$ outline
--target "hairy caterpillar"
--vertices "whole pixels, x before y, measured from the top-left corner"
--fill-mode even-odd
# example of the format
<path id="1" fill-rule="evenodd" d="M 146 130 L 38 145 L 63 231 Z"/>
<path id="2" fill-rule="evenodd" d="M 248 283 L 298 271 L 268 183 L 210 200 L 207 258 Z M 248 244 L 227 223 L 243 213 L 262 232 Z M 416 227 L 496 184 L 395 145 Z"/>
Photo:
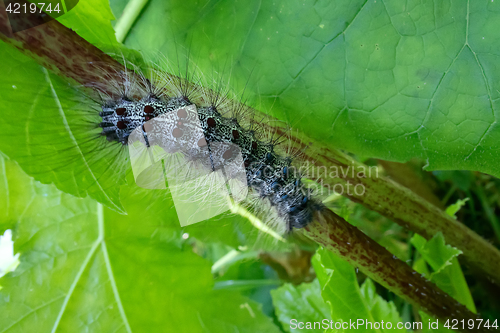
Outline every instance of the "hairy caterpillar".
<path id="1" fill-rule="evenodd" d="M 128 139 L 134 129 L 142 129 L 146 122 L 156 119 L 161 115 L 177 113 L 191 105 L 195 105 L 203 133 L 209 147 L 215 144 L 229 144 L 239 149 L 242 159 L 245 181 L 250 191 L 245 197 L 245 203 L 263 222 L 282 235 L 296 228 L 303 227 L 312 221 L 314 212 L 322 206 L 313 198 L 294 165 L 300 157 L 300 150 L 288 148 L 287 135 L 288 129 L 282 125 L 269 129 L 269 124 L 262 123 L 263 118 L 237 103 L 232 102 L 235 98 L 221 82 L 221 78 L 213 79 L 192 72 L 172 77 L 159 65 L 152 65 L 143 70 L 125 61 L 125 70 L 117 72 L 110 70 L 97 61 L 87 65 L 98 69 L 103 80 L 109 83 L 106 87 L 94 80 L 85 86 L 77 86 L 61 81 L 46 70 L 42 70 L 40 77 L 48 83 L 36 101 L 26 101 L 26 109 L 33 111 L 22 115 L 19 124 L 28 124 L 26 131 L 18 130 L 11 132 L 14 137 L 23 132 L 29 134 L 26 139 L 27 153 L 24 160 L 31 161 L 25 168 L 44 182 L 54 182 L 65 191 L 80 196 L 89 194 L 116 210 L 121 210 L 119 198 L 113 197 L 127 176 L 130 166 Z M 208 208 L 208 193 L 184 186 L 183 191 L 197 199 L 200 208 Z M 13 90 L 31 88 L 23 83 L 13 81 Z M 186 177 L 181 175 L 176 182 L 182 184 Z M 73 188 L 69 188 L 68 178 L 75 183 Z M 207 155 L 208 159 L 215 158 L 212 152 Z M 38 115 L 36 121 L 32 121 L 34 112 Z M 199 83 L 189 86 L 188 80 Z M 221 151 L 221 158 L 226 153 L 227 149 Z M 193 167 L 185 165 L 188 171 Z M 184 215 L 194 213 L 188 210 Z"/>
<path id="2" fill-rule="evenodd" d="M 202 131 L 208 147 L 215 144 L 236 146 L 241 156 L 246 184 L 251 190 L 245 201 L 264 214 L 258 214 L 280 234 L 288 233 L 294 228 L 302 228 L 312 221 L 314 212 L 322 206 L 312 198 L 292 164 L 300 152 L 288 152 L 282 148 L 287 130 L 270 130 L 252 117 L 248 109 L 240 103 L 232 103 L 221 79 L 213 80 L 205 85 L 215 88 L 196 89 L 202 79 L 191 76 L 186 65 L 186 74 L 181 74 L 174 79 L 158 68 L 142 69 L 124 61 L 126 70 L 122 71 L 107 66 L 105 62 L 87 60 L 85 65 L 101 76 L 86 80 L 84 86 L 75 86 L 62 81 L 45 69 L 41 69 L 40 82 L 47 82 L 46 88 L 39 90 L 35 100 L 11 100 L 13 105 L 26 103 L 26 109 L 31 111 L 19 117 L 19 131 L 9 125 L 13 137 L 18 136 L 22 127 L 27 127 L 25 142 L 19 141 L 26 155 L 18 158 L 26 171 L 44 183 L 54 183 L 65 192 L 79 196 L 90 195 L 110 207 L 123 212 L 119 197 L 119 185 L 124 183 L 129 166 L 127 150 L 128 137 L 135 128 L 142 128 L 146 122 L 184 107 L 194 105 L 197 109 Z M 9 89 L 34 91 L 33 82 L 19 82 L 14 79 Z M 5 149 L 8 155 L 16 155 L 14 147 Z M 214 160 L 214 152 L 210 151 L 207 156 L 209 160 Z M 221 151 L 222 160 L 230 150 Z M 204 194 L 198 191 L 197 196 L 201 198 Z M 178 62 L 178 72 L 183 72 Z M 36 113 L 36 125 L 32 120 Z"/>
<path id="3" fill-rule="evenodd" d="M 99 125 L 102 129 L 101 135 L 111 142 L 117 142 L 127 146 L 134 130 L 139 129 L 139 137 L 144 137 L 144 144 L 149 147 L 151 139 L 155 134 L 148 127 L 152 128 L 152 120 L 163 115 L 172 115 L 175 119 L 167 126 L 162 125 L 156 134 L 161 136 L 164 144 L 170 145 L 183 140 L 190 140 L 187 128 L 190 116 L 195 117 L 202 135 L 196 138 L 198 158 L 193 152 L 184 152 L 185 157 L 206 160 L 206 166 L 214 171 L 222 166 L 230 164 L 236 155 L 240 155 L 246 183 L 251 190 L 245 198 L 254 207 L 265 207 L 265 220 L 280 234 L 288 233 L 294 228 L 302 228 L 312 222 L 314 211 L 320 210 L 323 206 L 307 190 L 292 163 L 297 154 L 290 155 L 280 147 L 286 140 L 282 134 L 268 133 L 242 107 L 232 103 L 227 91 L 188 89 L 182 79 L 169 77 L 156 68 L 150 69 L 143 73 L 135 67 L 130 73 L 124 72 L 118 76 L 123 78 L 123 82 L 115 82 L 115 91 L 111 92 L 96 90 L 100 95 L 101 119 Z M 207 148 L 206 153 L 200 158 L 199 148 Z M 196 112 L 189 111 L 189 106 L 195 106 Z M 181 183 L 188 178 L 184 175 L 178 182 Z M 165 91 L 175 92 L 168 95 Z"/>

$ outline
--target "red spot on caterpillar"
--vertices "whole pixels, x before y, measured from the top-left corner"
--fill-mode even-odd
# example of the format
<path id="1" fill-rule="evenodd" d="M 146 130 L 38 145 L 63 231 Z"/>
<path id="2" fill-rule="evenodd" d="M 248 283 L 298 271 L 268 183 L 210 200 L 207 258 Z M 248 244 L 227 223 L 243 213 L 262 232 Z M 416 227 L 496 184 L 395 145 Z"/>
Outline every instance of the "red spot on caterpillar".
<path id="1" fill-rule="evenodd" d="M 240 137 L 240 135 L 238 131 L 237 130 L 233 130 L 232 133 L 233 138 L 236 140 Z"/>
<path id="2" fill-rule="evenodd" d="M 145 115 L 145 120 L 148 121 L 152 119 L 154 117 L 152 116 L 147 115 L 146 117 Z"/>
<path id="3" fill-rule="evenodd" d="M 126 108 L 117 108 L 115 112 L 117 113 L 115 114 L 122 116 L 120 115 L 125 115 L 126 111 Z"/>
<path id="4" fill-rule="evenodd" d="M 207 121 L 207 125 L 212 128 L 214 128 L 216 126 L 216 122 L 214 118 L 208 118 Z"/>
<path id="5" fill-rule="evenodd" d="M 146 105 L 144 108 L 144 112 L 147 113 L 153 113 L 154 111 L 154 107 L 150 106 L 151 105 Z"/>
<path id="6" fill-rule="evenodd" d="M 174 130 L 173 128 L 172 135 L 176 138 L 178 138 L 182 136 L 183 135 L 183 131 L 181 129 L 177 128 L 175 128 Z"/>
<path id="7" fill-rule="evenodd" d="M 126 129 L 127 127 L 126 123 L 123 121 L 118 121 L 116 125 L 119 129 Z"/>
<path id="8" fill-rule="evenodd" d="M 181 118 L 186 118 L 187 116 L 187 111 L 184 109 L 180 109 L 177 113 L 178 117 Z"/>

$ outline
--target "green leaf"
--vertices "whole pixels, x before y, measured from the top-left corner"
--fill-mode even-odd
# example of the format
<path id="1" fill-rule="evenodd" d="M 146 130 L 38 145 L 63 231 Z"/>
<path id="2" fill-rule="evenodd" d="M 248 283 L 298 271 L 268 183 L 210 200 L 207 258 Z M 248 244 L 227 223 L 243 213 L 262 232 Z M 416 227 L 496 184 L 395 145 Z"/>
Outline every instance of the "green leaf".
<path id="1" fill-rule="evenodd" d="M 435 273 L 438 273 L 447 266 L 451 264 L 451 260 L 456 257 L 463 252 L 449 245 L 446 245 L 443 235 L 439 231 L 432 239 L 428 241 L 416 233 L 411 240 L 411 242 L 416 248 L 433 269 Z"/>
<path id="2" fill-rule="evenodd" d="M 430 274 L 418 268 L 423 266 L 413 266 L 416 270 L 427 275 L 437 286 L 464 305 L 471 311 L 476 312 L 476 308 L 466 281 L 457 258 L 461 251 L 446 244 L 442 234 L 438 233 L 429 242 L 417 234 L 414 235 L 411 241 L 426 262 L 430 265 L 434 272 Z"/>
<path id="3" fill-rule="evenodd" d="M 430 276 L 430 280 L 434 282 L 439 287 L 453 297 L 472 311 L 476 313 L 474 302 L 461 268 L 457 257 L 463 252 L 453 247 L 445 244 L 445 240 L 441 231 L 428 241 L 416 233 L 412 238 L 411 242 L 422 256 L 422 258 L 430 265 L 434 272 L 430 274 L 425 266 L 424 262 L 420 261 L 414 265 L 414 269 L 423 274 Z M 451 205 L 446 209 L 446 213 L 454 217 L 456 213 L 466 202 L 468 198 L 462 200 L 458 200 L 456 204 Z M 423 316 L 424 322 L 430 318 L 428 315 Z M 439 330 L 447 331 L 443 327 Z"/>
<path id="4" fill-rule="evenodd" d="M 397 161 L 406 161 L 413 157 L 427 159 L 427 169 L 470 169 L 500 176 L 500 166 L 496 162 L 499 155 L 500 129 L 498 124 L 500 60 L 500 40 L 496 34 L 500 17 L 500 3 L 496 1 L 454 1 L 418 3 L 395 0 L 373 1 L 360 0 L 324 1 L 248 1 L 242 2 L 206 0 L 196 2 L 152 0 L 140 15 L 125 41 L 126 45 L 153 55 L 162 52 L 172 63 L 177 64 L 178 55 L 187 51 L 196 66 L 207 75 L 216 71 L 233 74 L 232 87 L 243 88 L 251 71 L 254 82 L 247 87 L 247 92 L 257 95 L 264 111 L 272 108 L 274 114 L 319 141 L 362 155 Z M 112 0 L 112 7 L 119 11 L 125 0 Z"/>
<path id="5" fill-rule="evenodd" d="M 475 313 L 476 312 L 476 308 L 470 291 L 457 258 L 453 258 L 451 261 L 451 265 L 448 266 L 438 273 L 434 273 L 431 277 L 431 281 L 435 282 L 440 288 L 449 294 L 463 304 L 470 310 Z"/>
<path id="6" fill-rule="evenodd" d="M 325 302 L 329 304 L 331 311 L 331 316 L 334 321 L 344 320 L 348 322 L 351 318 L 354 322 L 358 319 L 369 320 L 373 322 L 373 318 L 367 308 L 361 293 L 353 267 L 332 253 L 324 249 L 319 249 L 313 258 L 312 262 L 322 288 L 322 295 Z M 366 332 L 376 332 L 374 329 Z"/>
<path id="7" fill-rule="evenodd" d="M 325 325 L 330 325 L 330 308 L 321 297 L 321 291 L 318 279 L 310 283 L 304 283 L 298 286 L 294 286 L 291 284 L 286 284 L 277 289 L 271 291 L 274 306 L 276 310 L 276 314 L 286 332 L 323 332 L 323 320 L 329 320 Z M 303 329 L 297 328 L 292 330 L 291 327 L 294 327 L 299 322 L 304 322 Z M 308 329 L 307 322 L 314 329 Z M 315 328 L 314 322 L 319 323 Z"/>
<path id="8" fill-rule="evenodd" d="M 455 214 L 464 206 L 469 199 L 470 198 L 468 198 L 462 199 L 458 199 L 456 203 L 451 205 L 446 208 L 446 213 L 456 219 L 456 218 Z"/>
<path id="9" fill-rule="evenodd" d="M 191 248 L 183 243 L 180 233 L 172 230 L 176 218 L 172 210 L 165 207 L 168 197 L 150 201 L 152 193 L 126 197 L 124 203 L 130 213 L 126 216 L 105 208 L 90 198 L 81 199 L 62 193 L 53 186 L 39 184 L 23 190 L 30 194 L 29 203 L 19 217 L 14 250 L 21 253 L 21 263 L 18 268 L 0 279 L 0 320 L 4 332 L 24 332 L 28 331 L 47 332 L 150 332 L 159 330 L 167 332 L 280 332 L 270 319 L 262 314 L 258 305 L 235 292 L 212 290 L 213 280 L 210 271 L 210 263 L 194 254 Z M 18 171 L 6 176 L 10 180 L 14 175 L 29 178 Z M 18 191 L 15 184 L 9 184 L 11 189 Z"/>
<path id="10" fill-rule="evenodd" d="M 16 226 L 18 217 L 25 211 L 32 197 L 40 188 L 37 189 L 36 184 L 33 180 L 25 176 L 24 174 L 15 163 L 5 158 L 0 153 L 0 235 L 4 233 L 5 230 L 12 229 Z"/>
<path id="11" fill-rule="evenodd" d="M 0 96 L 0 101 L 3 115 L 0 120 L 0 150 L 19 163 L 23 170 L 43 183 L 54 183 L 61 191 L 82 197 L 89 195 L 117 210 L 122 210 L 118 197 L 119 185 L 124 182 L 123 172 L 109 161 L 109 148 L 97 139 L 91 140 L 96 133 L 91 126 L 84 126 L 85 122 L 94 119 L 89 116 L 90 103 L 84 101 L 84 95 L 70 88 L 61 79 L 2 42 L 0 46 L 0 53 L 6 73 L 0 77 L 0 90 L 6 93 Z M 108 155 L 107 161 L 101 157 Z M 115 149 L 113 155 L 118 154 Z"/>
<path id="12" fill-rule="evenodd" d="M 369 280 L 360 288 L 354 268 L 342 259 L 329 251 L 322 248 L 317 251 L 312 261 L 315 270 L 322 289 L 323 300 L 330 305 L 332 321 L 356 322 L 359 318 L 365 321 L 365 325 L 363 325 L 364 332 L 373 332 L 406 331 L 397 329 L 397 323 L 402 322 L 401 318 L 395 306 L 392 302 L 388 303 L 376 294 L 373 283 Z M 377 329 L 365 326 L 367 322 L 375 323 L 376 322 L 381 323 L 382 319 L 386 323 L 391 321 L 392 329 Z"/>
<path id="13" fill-rule="evenodd" d="M 109 47 L 113 46 L 118 48 L 119 44 L 116 40 L 114 30 L 110 21 L 115 20 L 115 18 L 109 6 L 109 0 L 85 0 L 79 2 L 72 10 L 58 18 L 58 21 L 66 26 L 71 28 L 82 37 L 91 43 L 99 47 Z"/>

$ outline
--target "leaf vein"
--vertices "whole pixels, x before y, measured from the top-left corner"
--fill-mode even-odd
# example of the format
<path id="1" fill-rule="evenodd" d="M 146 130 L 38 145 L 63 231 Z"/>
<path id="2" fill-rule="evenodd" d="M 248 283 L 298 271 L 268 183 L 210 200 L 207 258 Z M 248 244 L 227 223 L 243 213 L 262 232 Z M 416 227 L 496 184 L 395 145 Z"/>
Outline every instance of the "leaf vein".
<path id="1" fill-rule="evenodd" d="M 117 304 L 119 311 L 121 317 L 124 325 L 128 333 L 133 333 L 130 326 L 124 309 L 121 300 L 112 269 L 106 245 L 104 241 L 104 221 L 103 206 L 99 203 L 97 203 L 98 220 L 100 240 L 100 243 L 104 260 L 115 300 Z"/>
<path id="2" fill-rule="evenodd" d="M 120 210 L 120 208 L 115 204 L 104 190 L 89 165 L 88 162 L 80 148 L 67 121 L 67 119 L 61 104 L 58 96 L 53 86 L 47 70 L 47 69 L 43 68 L 46 80 L 50 87 L 51 91 L 56 103 L 64 125 L 69 135 L 71 140 L 74 144 L 77 150 L 90 174 L 95 181 L 97 185 L 106 198 L 116 209 Z"/>

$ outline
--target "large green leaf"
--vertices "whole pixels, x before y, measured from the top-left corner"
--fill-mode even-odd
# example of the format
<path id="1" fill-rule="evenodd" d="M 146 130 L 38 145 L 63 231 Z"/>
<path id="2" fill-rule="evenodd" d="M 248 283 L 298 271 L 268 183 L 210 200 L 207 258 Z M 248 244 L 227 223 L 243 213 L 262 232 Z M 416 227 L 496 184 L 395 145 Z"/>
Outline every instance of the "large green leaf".
<path id="1" fill-rule="evenodd" d="M 321 1 L 246 1 L 242 2 L 206 0 L 194 2 L 152 0 L 140 15 L 125 41 L 126 45 L 141 50 L 154 57 L 160 52 L 173 62 L 187 49 L 193 62 L 206 74 L 232 69 L 234 87 L 241 87 L 247 82 L 250 71 L 255 83 L 246 89 L 259 97 L 264 112 L 272 107 L 272 112 L 319 141 L 357 153 L 391 160 L 404 161 L 417 157 L 427 159 L 429 169 L 470 169 L 500 175 L 498 163 L 500 132 L 497 122 L 498 113 L 500 62 L 500 40 L 496 33 L 500 20 L 500 2 L 487 0 L 427 1 L 402 2 L 398 0 L 368 1 L 361 0 Z M 119 16 L 124 0 L 112 0 L 111 4 Z"/>
<path id="2" fill-rule="evenodd" d="M 340 321 L 349 322 L 349 320 L 355 321 L 359 319 L 374 321 L 374 319 L 366 305 L 361 294 L 354 269 L 351 265 L 327 250 L 319 249 L 313 258 L 312 262 L 322 288 L 322 295 L 325 301 L 330 306 L 332 319 L 335 321 Z M 378 332 L 375 330 L 369 330 L 366 332 Z"/>
<path id="3" fill-rule="evenodd" d="M 16 160 L 27 173 L 44 183 L 53 183 L 64 192 L 83 197 L 88 194 L 99 201 L 117 210 L 122 210 L 118 195 L 119 185 L 125 182 L 124 174 L 127 166 L 123 148 L 103 143 L 103 138 L 97 138 L 96 123 L 98 116 L 97 111 L 93 110 L 93 104 L 83 92 L 77 92 L 60 78 L 0 41 L 0 51 L 4 72 L 0 78 L 0 89 L 3 93 L 0 97 L 2 116 L 0 120 L 0 150 L 11 158 Z"/>
<path id="4" fill-rule="evenodd" d="M 209 263 L 193 253 L 190 247 L 183 242 L 178 228 L 174 228 L 176 221 L 167 199 L 152 200 L 156 194 L 139 189 L 134 197 L 129 193 L 124 203 L 130 213 L 125 216 L 105 208 L 92 199 L 79 199 L 61 192 L 53 186 L 36 183 L 18 188 L 18 184 L 29 184 L 31 180 L 12 162 L 5 162 L 8 166 L 6 175 L 11 192 L 0 192 L 2 202 L 13 193 L 22 190 L 30 196 L 27 205 L 11 209 L 18 218 L 16 232 L 15 251 L 21 254 L 21 263 L 18 268 L 1 279 L 0 304 L 0 327 L 2 332 L 205 332 L 278 332 L 272 321 L 261 313 L 259 306 L 235 292 L 212 290 L 213 282 Z M 22 178 L 22 183 L 14 178 Z"/>

